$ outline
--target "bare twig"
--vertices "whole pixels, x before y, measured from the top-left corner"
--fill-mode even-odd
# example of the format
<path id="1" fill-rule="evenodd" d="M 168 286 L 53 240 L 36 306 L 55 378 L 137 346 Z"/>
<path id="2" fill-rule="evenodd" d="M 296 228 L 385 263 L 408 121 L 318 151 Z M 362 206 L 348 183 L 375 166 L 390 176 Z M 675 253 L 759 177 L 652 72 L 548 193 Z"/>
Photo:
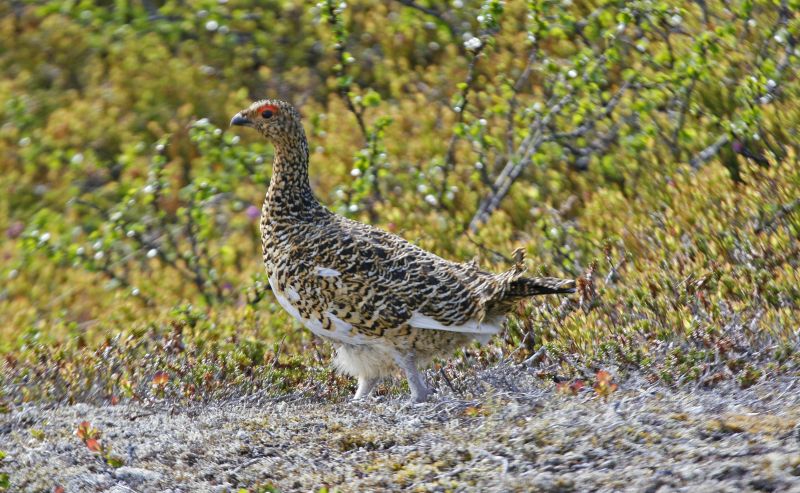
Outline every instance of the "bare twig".
<path id="1" fill-rule="evenodd" d="M 730 138 L 727 133 L 721 135 L 710 145 L 703 150 L 690 160 L 690 164 L 693 169 L 698 169 L 707 162 L 717 155 L 722 147 L 729 142 Z"/>
<path id="2" fill-rule="evenodd" d="M 455 126 L 460 126 L 463 122 L 466 111 L 469 101 L 469 94 L 473 87 L 477 62 L 485 44 L 482 44 L 473 54 L 469 64 L 466 79 L 461 91 L 457 108 L 457 118 Z M 449 174 L 455 167 L 455 148 L 456 144 L 459 139 L 457 132 L 453 131 L 448 146 L 445 156 L 445 161 L 443 169 L 443 175 L 438 195 L 438 203 L 441 204 L 444 195 L 447 188 L 447 181 Z"/>

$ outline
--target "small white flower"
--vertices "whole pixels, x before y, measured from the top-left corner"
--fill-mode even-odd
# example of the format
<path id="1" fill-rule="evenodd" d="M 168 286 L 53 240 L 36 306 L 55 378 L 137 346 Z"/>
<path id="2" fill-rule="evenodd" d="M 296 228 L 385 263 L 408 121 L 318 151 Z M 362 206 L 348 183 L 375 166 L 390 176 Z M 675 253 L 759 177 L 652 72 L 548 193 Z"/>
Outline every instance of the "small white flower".
<path id="1" fill-rule="evenodd" d="M 155 150 L 160 153 L 161 152 L 163 152 L 165 148 L 165 145 L 163 144 L 158 144 L 155 146 Z"/>
<path id="2" fill-rule="evenodd" d="M 482 41 L 478 38 L 477 37 L 473 37 L 464 42 L 464 46 L 469 50 L 475 50 L 479 49 L 482 45 Z"/>
<path id="3" fill-rule="evenodd" d="M 626 26 L 624 23 L 619 23 L 616 28 L 618 32 L 621 32 L 625 30 Z"/>
<path id="4" fill-rule="evenodd" d="M 78 165 L 83 163 L 84 159 L 84 155 L 81 153 L 76 153 L 71 159 L 71 164 Z"/>
<path id="5" fill-rule="evenodd" d="M 760 140 L 760 135 L 758 133 L 754 133 L 752 136 L 752 139 L 758 141 L 756 140 Z"/>
<path id="6" fill-rule="evenodd" d="M 483 15 L 478 15 L 476 19 L 480 23 L 484 22 L 485 18 Z"/>
<path id="7" fill-rule="evenodd" d="M 335 194 L 337 198 L 341 200 L 345 198 L 346 196 L 346 192 L 342 189 L 340 188 L 336 190 Z"/>
<path id="8" fill-rule="evenodd" d="M 481 162 L 479 161 L 475 163 L 475 168 L 479 170 L 482 170 L 484 168 L 484 164 Z"/>
<path id="9" fill-rule="evenodd" d="M 84 247 L 78 247 L 76 250 L 76 255 L 80 256 L 84 255 L 85 251 Z"/>
<path id="10" fill-rule="evenodd" d="M 477 122 L 482 126 L 486 126 L 487 124 L 487 120 L 482 118 Z"/>
<path id="11" fill-rule="evenodd" d="M 463 7 L 463 1 L 461 0 L 453 0 L 452 5 L 454 8 L 459 9 Z"/>
<path id="12" fill-rule="evenodd" d="M 100 250 L 102 247 L 102 242 L 98 240 L 93 245 L 93 249 L 98 250 Z"/>
<path id="13" fill-rule="evenodd" d="M 766 104 L 770 102 L 771 101 L 771 97 L 768 95 L 766 95 L 759 98 L 759 102 L 762 104 Z"/>
<path id="14" fill-rule="evenodd" d="M 212 31 L 212 32 L 217 30 L 219 26 L 218 22 L 214 20 L 210 20 L 206 22 L 205 27 L 208 31 Z"/>
<path id="15" fill-rule="evenodd" d="M 770 79 L 769 79 L 766 84 L 768 89 L 772 89 L 776 87 L 777 85 L 777 84 L 774 80 Z"/>
<path id="16" fill-rule="evenodd" d="M 41 234 L 39 238 L 41 242 L 48 242 L 51 237 L 50 233 L 46 232 L 42 234 Z"/>
<path id="17" fill-rule="evenodd" d="M 679 14 L 675 14 L 669 18 L 669 24 L 673 26 L 679 26 L 682 22 L 682 18 Z"/>
<path id="18" fill-rule="evenodd" d="M 127 237 L 129 238 L 133 238 L 136 234 L 134 230 L 128 230 L 126 234 Z"/>
<path id="19" fill-rule="evenodd" d="M 140 294 L 140 290 L 139 289 L 134 287 L 131 291 L 131 295 L 136 296 L 138 296 Z"/>
<path id="20" fill-rule="evenodd" d="M 110 219 L 113 221 L 117 221 L 122 218 L 122 213 L 118 211 L 116 211 L 110 215 Z"/>
<path id="21" fill-rule="evenodd" d="M 536 113 L 541 112 L 543 107 L 541 103 L 539 102 L 537 102 L 533 104 L 532 108 Z"/>
<path id="22" fill-rule="evenodd" d="M 153 248 L 154 249 L 150 249 L 147 253 L 146 256 L 151 259 L 156 257 L 158 253 L 157 249 Z"/>
<path id="23" fill-rule="evenodd" d="M 429 204 L 433 206 L 437 205 L 437 200 L 435 196 L 431 194 L 429 194 L 425 196 L 425 201 Z"/>
<path id="24" fill-rule="evenodd" d="M 577 75 L 577 71 L 573 69 L 569 70 L 567 75 L 571 78 L 575 78 Z"/>
<path id="25" fill-rule="evenodd" d="M 418 193 L 423 194 L 427 192 L 428 190 L 428 188 L 426 184 L 419 184 L 417 187 L 417 189 Z"/>
<path id="26" fill-rule="evenodd" d="M 784 37 L 780 34 L 776 34 L 773 39 L 779 44 L 783 44 L 784 42 Z"/>
<path id="27" fill-rule="evenodd" d="M 30 144 L 31 140 L 29 137 L 23 137 L 18 142 L 18 144 L 20 147 L 24 147 Z"/>
<path id="28" fill-rule="evenodd" d="M 361 170 L 357 168 L 353 168 L 350 173 L 352 177 L 357 177 L 361 176 L 362 172 Z"/>
<path id="29" fill-rule="evenodd" d="M 209 123 L 209 119 L 207 118 L 201 118 L 195 122 L 195 125 L 205 125 Z"/>
<path id="30" fill-rule="evenodd" d="M 222 131 L 221 129 L 217 128 L 213 132 L 215 136 L 217 136 L 221 135 Z"/>
<path id="31" fill-rule="evenodd" d="M 219 32 L 222 34 L 227 34 L 229 31 L 229 27 L 226 25 L 221 25 L 218 31 Z"/>
<path id="32" fill-rule="evenodd" d="M 754 19 L 752 18 L 748 20 L 747 23 L 750 28 L 755 28 L 757 25 L 757 21 Z"/>
<path id="33" fill-rule="evenodd" d="M 455 193 L 451 191 L 448 191 L 445 195 L 448 201 L 452 201 L 455 197 Z"/>
<path id="34" fill-rule="evenodd" d="M 105 257 L 103 251 L 99 251 L 94 254 L 94 259 L 96 260 L 100 260 Z"/>
<path id="35" fill-rule="evenodd" d="M 357 212 L 359 208 L 357 204 L 350 204 L 348 208 L 349 212 L 353 213 Z"/>
<path id="36" fill-rule="evenodd" d="M 150 194 L 154 192 L 156 188 L 149 184 L 143 188 L 143 192 L 147 194 Z"/>
<path id="37" fill-rule="evenodd" d="M 240 141 L 240 137 L 237 135 L 232 137 L 231 142 L 234 145 L 238 144 Z"/>

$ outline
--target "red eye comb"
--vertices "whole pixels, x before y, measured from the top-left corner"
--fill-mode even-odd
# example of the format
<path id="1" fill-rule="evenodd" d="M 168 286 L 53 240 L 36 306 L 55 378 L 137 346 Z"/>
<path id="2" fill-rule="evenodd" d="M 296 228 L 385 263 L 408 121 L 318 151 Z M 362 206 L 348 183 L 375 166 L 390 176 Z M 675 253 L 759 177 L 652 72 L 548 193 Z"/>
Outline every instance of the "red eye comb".
<path id="1" fill-rule="evenodd" d="M 266 104 L 261 106 L 260 106 L 257 111 L 259 113 L 263 113 L 263 112 L 268 110 L 274 113 L 278 112 L 278 107 L 272 104 Z"/>

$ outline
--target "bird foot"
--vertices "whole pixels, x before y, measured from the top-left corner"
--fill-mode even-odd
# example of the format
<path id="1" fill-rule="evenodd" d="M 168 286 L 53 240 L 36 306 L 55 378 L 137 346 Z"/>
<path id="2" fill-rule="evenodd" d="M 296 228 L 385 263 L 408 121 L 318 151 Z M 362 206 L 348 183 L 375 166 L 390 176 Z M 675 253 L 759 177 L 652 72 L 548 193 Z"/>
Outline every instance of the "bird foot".
<path id="1" fill-rule="evenodd" d="M 421 403 L 426 402 L 432 393 L 428 387 L 422 374 L 417 367 L 416 362 L 416 358 L 414 353 L 402 355 L 398 354 L 395 358 L 396 363 L 402 368 L 405 373 L 411 393 L 409 403 Z"/>
<path id="2" fill-rule="evenodd" d="M 411 395 L 409 399 L 409 403 L 414 404 L 418 404 L 427 402 L 432 394 L 432 391 L 425 386 L 423 382 L 422 388 L 417 388 L 411 387 Z"/>

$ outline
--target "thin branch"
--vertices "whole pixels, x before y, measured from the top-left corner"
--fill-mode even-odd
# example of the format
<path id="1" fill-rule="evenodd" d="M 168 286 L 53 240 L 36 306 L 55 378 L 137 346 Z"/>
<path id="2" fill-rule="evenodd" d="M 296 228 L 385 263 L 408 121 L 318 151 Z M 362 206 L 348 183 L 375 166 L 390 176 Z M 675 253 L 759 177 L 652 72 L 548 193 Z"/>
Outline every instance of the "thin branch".
<path id="1" fill-rule="evenodd" d="M 345 68 L 348 63 L 345 55 L 346 51 L 345 40 L 345 33 L 341 18 L 338 16 L 334 2 L 329 0 L 327 3 L 328 13 L 328 22 L 335 34 L 336 40 L 335 48 L 338 62 L 338 66 L 333 70 L 338 80 L 339 92 L 349 111 L 354 115 L 365 142 L 369 141 L 369 135 L 363 119 L 363 110 L 359 111 L 356 107 L 350 95 L 349 84 L 343 84 L 340 82 L 346 78 Z"/>
<path id="2" fill-rule="evenodd" d="M 690 160 L 690 164 L 692 169 L 696 170 L 706 163 L 719 153 L 720 149 L 729 142 L 730 138 L 728 134 L 726 133 L 721 135 L 710 145 L 703 150 Z"/>
<path id="3" fill-rule="evenodd" d="M 476 67 L 479 56 L 485 45 L 483 43 L 474 53 L 469 65 L 466 79 L 459 98 L 457 116 L 455 127 L 460 126 L 463 122 L 469 100 L 468 96 L 473 87 L 475 76 Z M 438 202 L 440 205 L 447 187 L 447 180 L 450 173 L 455 167 L 455 148 L 456 144 L 459 139 L 457 132 L 453 131 L 448 146 L 445 156 L 445 161 L 443 169 L 443 175 L 438 195 Z"/>
<path id="4" fill-rule="evenodd" d="M 474 232 L 499 206 L 510 190 L 511 186 L 530 163 L 533 155 L 543 143 L 548 142 L 574 139 L 582 136 L 594 129 L 598 121 L 609 117 L 618 105 L 629 86 L 626 81 L 608 101 L 600 112 L 592 118 L 571 131 L 559 133 L 552 131 L 548 134 L 544 134 L 544 129 L 550 127 L 554 117 L 562 111 L 571 98 L 570 94 L 565 96 L 551 108 L 551 110 L 544 118 L 535 120 L 529 130 L 529 135 L 521 143 L 516 152 L 507 160 L 506 165 L 494 182 L 494 192 L 482 200 L 467 229 Z"/>

